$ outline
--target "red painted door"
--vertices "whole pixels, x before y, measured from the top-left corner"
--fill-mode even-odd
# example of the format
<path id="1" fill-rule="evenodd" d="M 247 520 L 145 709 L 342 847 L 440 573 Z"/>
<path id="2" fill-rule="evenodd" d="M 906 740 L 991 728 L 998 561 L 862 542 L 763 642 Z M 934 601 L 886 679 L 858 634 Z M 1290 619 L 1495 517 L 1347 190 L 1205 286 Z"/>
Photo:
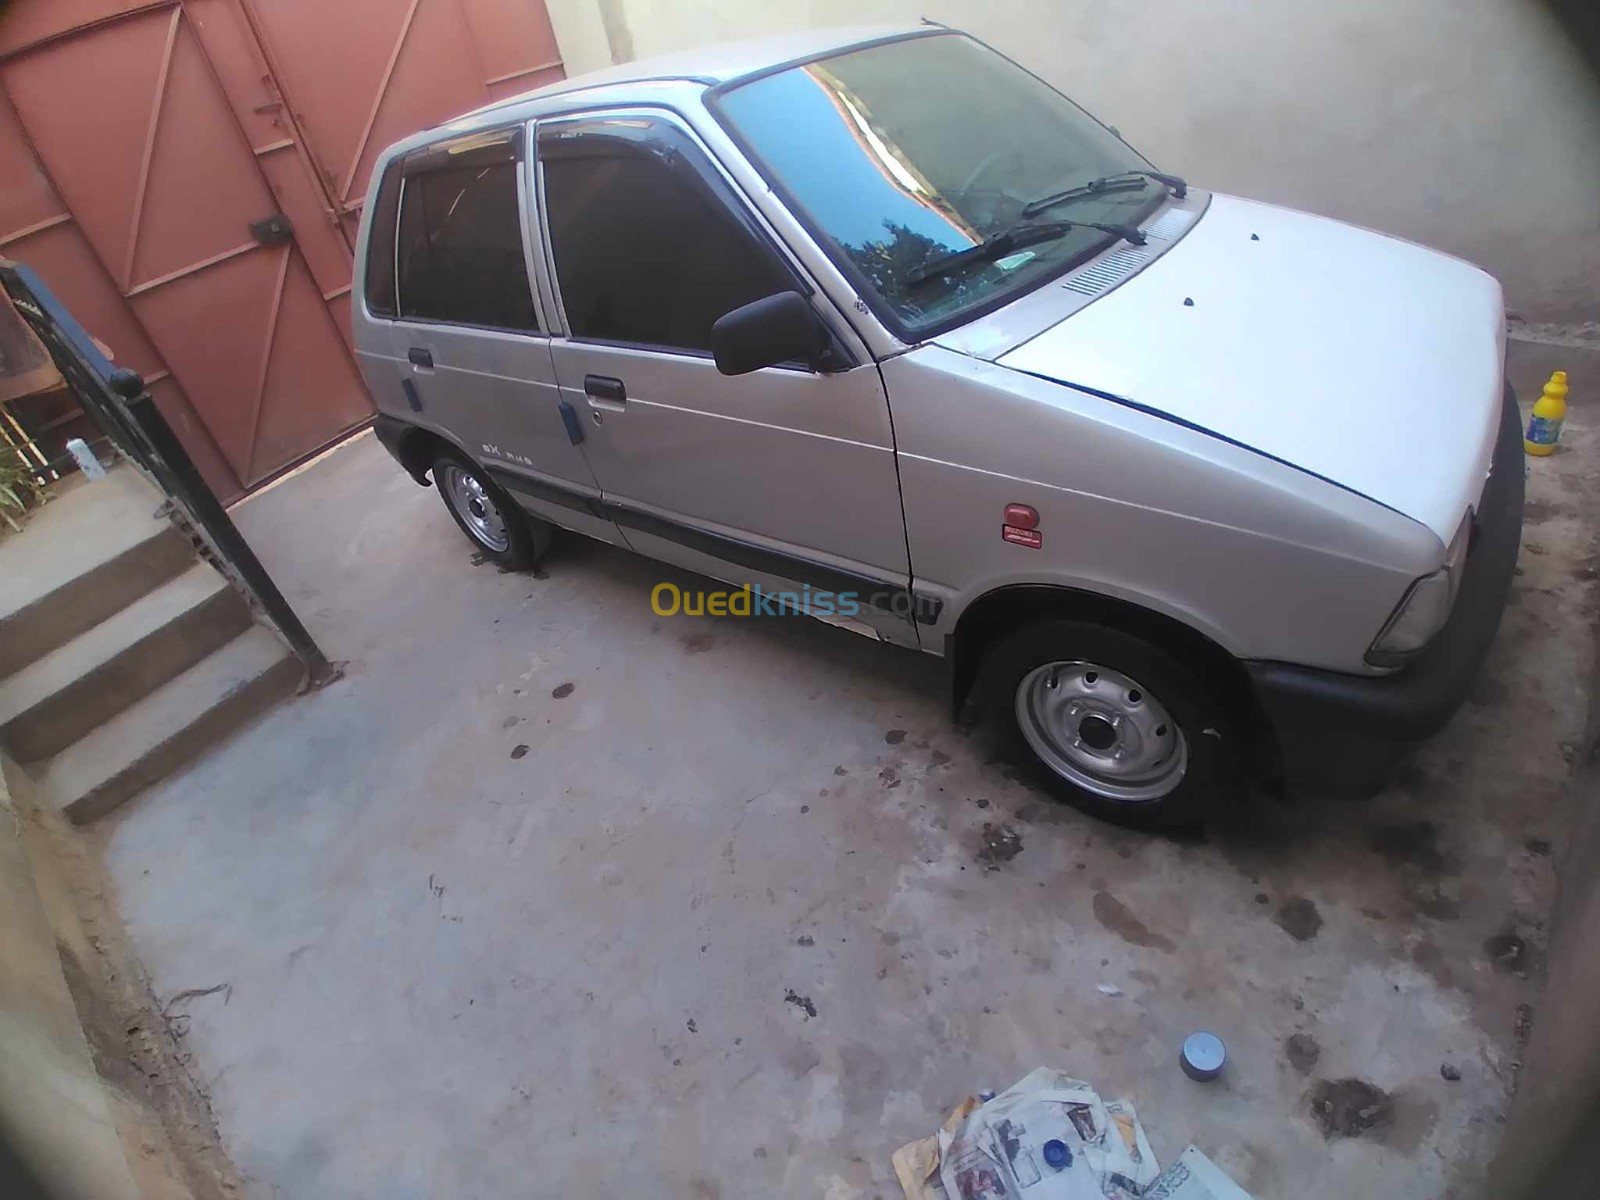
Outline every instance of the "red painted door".
<path id="1" fill-rule="evenodd" d="M 373 160 L 384 144 L 476 106 L 562 76 L 555 40 L 540 0 L 12 0 L 0 10 L 0 252 L 33 265 L 119 360 L 144 373 L 161 408 L 220 497 L 230 500 L 367 421 L 372 409 L 349 354 L 348 297 L 355 232 Z M 293 238 L 261 244 L 250 225 L 278 213 L 286 217 Z"/>
<path id="2" fill-rule="evenodd" d="M 0 79 L 54 186 L 192 406 L 240 488 L 248 488 L 367 419 L 372 410 L 344 340 L 293 237 L 275 242 L 252 233 L 252 224 L 279 215 L 280 206 L 234 114 L 192 21 L 180 5 L 148 9 L 61 37 L 0 64 Z"/>
<path id="3" fill-rule="evenodd" d="M 339 210 L 352 246 L 373 163 L 382 148 L 406 135 L 489 102 L 563 78 L 561 59 L 549 19 L 541 0 L 339 0 L 240 0 L 266 53 L 327 190 Z"/>

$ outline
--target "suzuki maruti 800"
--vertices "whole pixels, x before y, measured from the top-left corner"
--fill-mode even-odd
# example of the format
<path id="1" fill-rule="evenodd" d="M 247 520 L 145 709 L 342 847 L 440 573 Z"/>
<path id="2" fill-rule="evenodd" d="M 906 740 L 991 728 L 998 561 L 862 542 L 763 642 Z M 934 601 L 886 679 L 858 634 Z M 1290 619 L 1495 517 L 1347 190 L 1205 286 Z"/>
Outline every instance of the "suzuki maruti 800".
<path id="1" fill-rule="evenodd" d="M 965 34 L 923 27 L 807 35 L 631 64 L 501 102 L 405 140 L 383 153 L 362 215 L 353 332 L 385 445 L 419 482 L 430 481 L 480 552 L 511 568 L 532 565 L 559 526 L 742 586 L 804 599 L 804 612 L 949 660 L 955 706 L 980 700 L 1043 781 L 1087 812 L 1136 826 L 1193 822 L 1225 801 L 1244 772 L 1367 785 L 1456 710 L 1492 641 L 1517 557 L 1524 480 L 1516 408 L 1505 382 L 1503 294 L 1495 279 L 1463 261 L 1361 228 L 1205 190 L 1155 166 L 1051 86 Z"/>

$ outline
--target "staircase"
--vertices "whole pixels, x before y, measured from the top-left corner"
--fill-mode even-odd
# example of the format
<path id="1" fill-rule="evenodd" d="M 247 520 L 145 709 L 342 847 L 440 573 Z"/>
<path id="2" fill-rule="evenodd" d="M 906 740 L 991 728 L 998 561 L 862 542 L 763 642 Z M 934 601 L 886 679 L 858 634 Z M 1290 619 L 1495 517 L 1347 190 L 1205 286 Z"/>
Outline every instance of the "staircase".
<path id="1" fill-rule="evenodd" d="M 303 668 L 271 630 L 254 623 L 247 603 L 222 575 L 198 556 L 184 533 L 157 511 L 164 497 L 135 470 L 123 464 L 99 482 L 76 479 L 27 523 L 21 533 L 0 540 L 0 749 L 36 780 L 41 800 L 79 822 L 90 821 L 200 756 L 205 750 L 300 685 Z"/>

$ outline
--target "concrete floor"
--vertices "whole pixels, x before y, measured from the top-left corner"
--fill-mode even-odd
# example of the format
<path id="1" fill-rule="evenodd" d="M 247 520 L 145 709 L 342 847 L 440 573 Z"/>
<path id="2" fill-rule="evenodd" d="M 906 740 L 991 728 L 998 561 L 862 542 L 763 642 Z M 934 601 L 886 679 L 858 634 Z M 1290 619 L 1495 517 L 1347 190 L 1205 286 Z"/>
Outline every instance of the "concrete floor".
<path id="1" fill-rule="evenodd" d="M 1261 1198 L 1470 1196 L 1494 1147 L 1532 1008 L 1565 811 L 1566 752 L 1581 728 L 1597 606 L 1590 537 L 1600 433 L 1578 408 L 1559 457 L 1534 464 L 1519 585 L 1486 673 L 1462 715 L 1373 802 L 1253 807 L 1205 840 L 1163 841 L 1102 827 L 1042 799 L 990 761 L 989 737 L 951 725 L 939 663 L 804 620 L 655 618 L 648 591 L 664 570 L 623 552 L 569 540 L 536 578 L 479 566 L 440 504 L 364 437 L 236 511 L 240 524 L 331 653 L 351 663 L 342 683 L 281 707 L 195 768 L 138 799 L 98 828 L 129 928 L 160 997 L 227 984 L 176 1006 L 192 1015 L 186 1040 L 251 1197 L 750 1196 L 898 1197 L 888 1158 L 974 1089 L 1004 1086 L 1043 1063 L 1136 1102 L 1163 1164 L 1192 1140 Z M 1393 1094 L 1393 1122 L 1364 1136 L 1327 1138 L 1309 1100 L 1320 1080 L 1362 1079 Z M 1197 1085 L 1177 1071 L 1177 1045 L 1197 1027 L 1219 1032 L 1233 1055 L 1223 1082 Z M 1005 828 L 1021 839 L 1016 857 L 986 861 L 984 846 Z"/>

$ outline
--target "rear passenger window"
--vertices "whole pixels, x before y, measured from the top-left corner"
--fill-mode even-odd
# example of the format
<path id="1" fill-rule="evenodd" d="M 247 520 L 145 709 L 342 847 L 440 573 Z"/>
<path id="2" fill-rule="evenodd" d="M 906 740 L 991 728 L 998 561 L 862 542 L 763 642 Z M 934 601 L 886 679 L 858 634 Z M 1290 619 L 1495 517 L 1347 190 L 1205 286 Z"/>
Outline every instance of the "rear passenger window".
<path id="1" fill-rule="evenodd" d="M 630 117 L 589 120 L 550 127 L 541 132 L 539 147 L 546 219 L 559 287 L 571 335 L 577 338 L 709 353 L 711 325 L 730 310 L 797 285 L 748 223 L 748 217 L 688 138 L 667 123 Z"/>
<path id="2" fill-rule="evenodd" d="M 452 158 L 452 146 L 433 147 L 406 165 L 399 221 L 398 284 L 401 317 L 522 331 L 539 331 L 524 254 L 517 190 L 518 165 L 503 141 L 483 151 L 467 150 Z"/>
<path id="3" fill-rule="evenodd" d="M 376 197 L 369 238 L 365 277 L 365 292 L 368 309 L 375 315 L 389 317 L 396 316 L 395 257 L 395 239 L 401 180 L 401 164 L 396 160 L 385 171 Z"/>

